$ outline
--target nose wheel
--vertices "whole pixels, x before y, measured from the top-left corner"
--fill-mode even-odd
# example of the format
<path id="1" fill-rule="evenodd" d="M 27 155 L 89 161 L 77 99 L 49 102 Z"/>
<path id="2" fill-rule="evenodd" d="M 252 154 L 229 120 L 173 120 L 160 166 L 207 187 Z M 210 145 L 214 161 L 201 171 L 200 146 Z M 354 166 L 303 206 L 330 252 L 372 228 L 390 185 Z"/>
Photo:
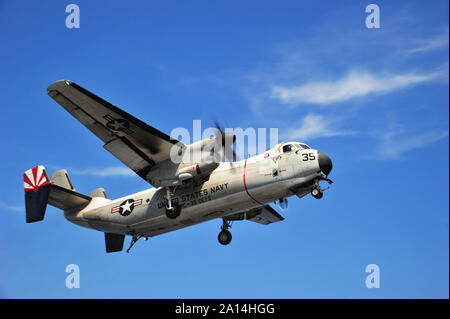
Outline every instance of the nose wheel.
<path id="1" fill-rule="evenodd" d="M 319 188 L 314 188 L 311 192 L 311 194 L 314 198 L 319 199 L 321 199 L 323 196 L 323 191 Z"/>
<path id="2" fill-rule="evenodd" d="M 333 182 L 325 176 L 322 176 L 321 178 L 315 181 L 313 187 L 314 187 L 311 192 L 311 194 L 314 198 L 319 199 L 321 199 L 323 196 L 323 192 L 328 189 L 330 188 L 328 187 L 324 189 L 323 189 L 319 186 L 319 182 L 322 180 L 326 181 L 330 184 L 334 183 Z"/>
<path id="3" fill-rule="evenodd" d="M 221 227 L 222 230 L 221 231 L 218 236 L 218 240 L 220 244 L 224 245 L 228 245 L 231 241 L 232 239 L 232 235 L 230 231 L 228 231 L 228 228 L 231 228 L 231 226 L 230 222 L 224 219 L 223 220 L 223 224 Z"/>

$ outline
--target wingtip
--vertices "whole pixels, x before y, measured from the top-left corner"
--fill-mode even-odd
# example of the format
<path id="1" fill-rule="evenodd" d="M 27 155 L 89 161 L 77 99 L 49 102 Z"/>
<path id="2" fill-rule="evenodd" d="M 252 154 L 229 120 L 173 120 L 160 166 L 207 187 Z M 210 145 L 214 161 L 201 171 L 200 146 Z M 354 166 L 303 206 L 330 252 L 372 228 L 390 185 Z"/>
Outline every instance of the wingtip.
<path id="1" fill-rule="evenodd" d="M 47 89 L 47 91 L 48 93 L 59 88 L 62 88 L 71 85 L 73 82 L 69 80 L 58 80 L 50 85 Z"/>

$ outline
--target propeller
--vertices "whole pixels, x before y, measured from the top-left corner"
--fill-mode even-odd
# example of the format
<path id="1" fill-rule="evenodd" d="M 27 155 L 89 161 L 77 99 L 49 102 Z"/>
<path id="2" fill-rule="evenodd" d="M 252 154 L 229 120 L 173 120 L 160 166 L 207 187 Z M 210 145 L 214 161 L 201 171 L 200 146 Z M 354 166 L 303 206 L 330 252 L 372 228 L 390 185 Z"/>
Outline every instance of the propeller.
<path id="1" fill-rule="evenodd" d="M 233 162 L 238 159 L 233 146 L 236 140 L 236 135 L 232 133 L 228 132 L 225 132 L 223 128 L 219 123 L 218 120 L 214 121 L 214 127 L 215 127 L 217 131 L 216 136 L 216 142 L 224 153 L 223 155 L 228 161 Z"/>
<path id="2" fill-rule="evenodd" d="M 278 201 L 278 205 L 280 209 L 284 212 L 286 212 L 288 209 L 289 204 L 288 203 L 288 199 L 286 198 L 280 198 Z"/>

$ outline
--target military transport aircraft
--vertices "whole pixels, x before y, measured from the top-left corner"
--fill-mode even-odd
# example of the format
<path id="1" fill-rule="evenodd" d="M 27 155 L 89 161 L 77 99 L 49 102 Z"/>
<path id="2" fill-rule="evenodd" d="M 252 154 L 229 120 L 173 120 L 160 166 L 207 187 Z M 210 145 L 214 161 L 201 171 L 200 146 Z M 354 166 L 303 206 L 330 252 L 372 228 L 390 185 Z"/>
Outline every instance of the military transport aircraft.
<path id="1" fill-rule="evenodd" d="M 187 145 L 172 138 L 95 95 L 71 81 L 61 80 L 50 85 L 47 90 L 49 96 L 57 102 L 105 143 L 103 147 L 142 178 L 155 187 L 114 200 L 108 199 L 104 189 L 100 188 L 91 191 L 89 196 L 76 192 L 66 170 L 60 170 L 48 176 L 44 166 L 37 166 L 24 172 L 24 181 L 27 223 L 43 221 L 47 203 L 64 211 L 64 217 L 74 224 L 104 232 L 105 236 L 106 252 L 117 252 L 123 249 L 125 235 L 133 236 L 127 253 L 138 239 L 151 237 L 217 218 L 222 218 L 223 222 L 218 238 L 219 242 L 224 245 L 230 244 L 232 237 L 229 229 L 233 221 L 247 220 L 266 225 L 283 220 L 282 216 L 268 204 L 272 202 L 279 203 L 280 208 L 287 208 L 287 197 L 295 195 L 300 198 L 310 193 L 317 199 L 322 198 L 324 190 L 318 184 L 323 180 L 332 183 L 328 176 L 332 169 L 332 163 L 329 157 L 320 151 L 312 149 L 304 143 L 294 142 L 282 143 L 256 156 L 235 162 L 233 147 L 236 137 L 233 133 L 223 132 L 219 127 L 215 136 Z M 207 156 L 191 156 L 200 153 Z M 182 159 L 176 161 L 174 156 Z"/>

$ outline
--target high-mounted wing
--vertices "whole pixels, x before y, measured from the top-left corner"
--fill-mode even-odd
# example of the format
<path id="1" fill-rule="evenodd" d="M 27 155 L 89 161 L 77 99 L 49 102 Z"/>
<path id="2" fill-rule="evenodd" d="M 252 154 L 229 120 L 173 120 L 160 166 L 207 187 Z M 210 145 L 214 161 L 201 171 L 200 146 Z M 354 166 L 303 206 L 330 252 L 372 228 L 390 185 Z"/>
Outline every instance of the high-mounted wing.
<path id="1" fill-rule="evenodd" d="M 57 102 L 105 143 L 103 147 L 116 157 L 135 172 L 141 177 L 146 180 L 146 176 L 152 167 L 170 158 L 170 151 L 174 144 L 185 146 L 177 140 L 172 138 L 90 92 L 73 82 L 65 80 L 61 80 L 54 83 L 47 88 L 48 94 Z"/>
<path id="2" fill-rule="evenodd" d="M 278 213 L 269 205 L 264 206 L 250 210 L 246 212 L 239 213 L 226 216 L 225 219 L 230 220 L 247 220 L 255 222 L 266 225 L 276 222 L 284 220 L 284 218 Z"/>

